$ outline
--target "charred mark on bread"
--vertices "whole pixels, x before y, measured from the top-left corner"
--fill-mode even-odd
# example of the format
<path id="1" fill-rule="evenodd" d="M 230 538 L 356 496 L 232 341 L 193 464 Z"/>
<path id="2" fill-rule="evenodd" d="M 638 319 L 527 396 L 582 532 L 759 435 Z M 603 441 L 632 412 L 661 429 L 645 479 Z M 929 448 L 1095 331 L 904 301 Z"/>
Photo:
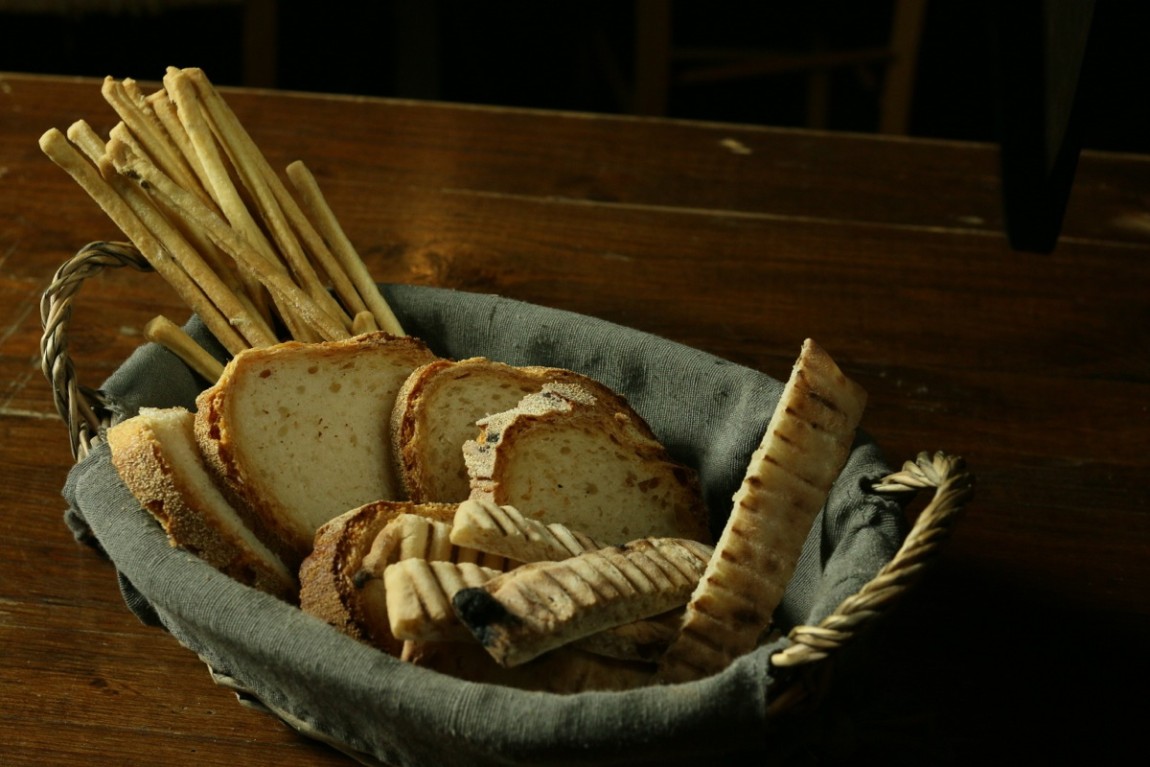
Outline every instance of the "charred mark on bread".
<path id="1" fill-rule="evenodd" d="M 475 636 L 484 647 L 488 647 L 498 642 L 505 632 L 506 628 L 518 625 L 522 620 L 510 612 L 501 602 L 481 587 L 460 589 L 452 598 L 452 606 L 459 619 Z"/>

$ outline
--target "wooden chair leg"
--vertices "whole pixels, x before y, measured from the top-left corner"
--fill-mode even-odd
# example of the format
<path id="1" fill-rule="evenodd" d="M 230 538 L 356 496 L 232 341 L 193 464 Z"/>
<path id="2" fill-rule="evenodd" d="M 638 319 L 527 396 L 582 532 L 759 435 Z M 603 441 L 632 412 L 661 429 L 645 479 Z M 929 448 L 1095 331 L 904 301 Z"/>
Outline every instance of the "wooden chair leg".
<path id="1" fill-rule="evenodd" d="M 892 21 L 890 44 L 892 57 L 886 71 L 881 99 L 879 133 L 906 135 L 909 128 L 910 106 L 912 100 L 920 40 L 925 17 L 926 0 L 897 0 Z"/>
<path id="2" fill-rule="evenodd" d="M 660 116 L 667 114 L 671 51 L 671 12 L 669 0 L 635 0 L 635 89 L 632 106 L 633 114 Z"/>
<path id="3" fill-rule="evenodd" d="M 251 87 L 275 87 L 277 79 L 278 53 L 278 13 L 277 0 L 247 0 L 244 13 L 242 73 L 244 84 Z"/>

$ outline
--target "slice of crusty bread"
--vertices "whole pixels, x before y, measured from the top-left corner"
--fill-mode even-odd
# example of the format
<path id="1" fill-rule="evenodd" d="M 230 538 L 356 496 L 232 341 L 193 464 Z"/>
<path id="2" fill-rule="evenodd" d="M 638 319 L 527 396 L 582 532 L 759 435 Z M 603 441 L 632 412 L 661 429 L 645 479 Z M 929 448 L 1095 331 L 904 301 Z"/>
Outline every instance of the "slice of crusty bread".
<path id="1" fill-rule="evenodd" d="M 172 543 L 197 555 L 222 572 L 241 582 L 294 603 L 297 596 L 296 577 L 274 553 L 258 540 L 214 483 L 199 454 L 193 431 L 194 414 L 182 408 L 143 408 L 138 415 L 112 426 L 107 433 L 112 463 L 132 494 L 160 523 Z"/>
<path id="2" fill-rule="evenodd" d="M 375 332 L 340 341 L 319 343 L 290 342 L 241 352 L 231 360 L 220 379 L 197 398 L 196 435 L 205 460 L 238 500 L 237 504 L 255 531 L 292 566 L 297 566 L 313 545 L 316 530 L 329 519 L 374 500 L 403 498 L 403 492 L 395 476 L 388 421 L 400 387 L 414 369 L 436 358 L 420 340 Z"/>
<path id="3" fill-rule="evenodd" d="M 369 554 L 376 539 L 389 523 L 404 514 L 417 514 L 436 521 L 450 522 L 457 510 L 453 504 L 417 504 L 406 501 L 375 501 L 344 513 L 321 526 L 317 532 L 314 547 L 300 567 L 300 606 L 303 611 L 320 618 L 350 636 L 378 647 L 394 655 L 399 655 L 403 643 L 391 636 L 382 579 L 361 577 L 364 559 Z"/>
<path id="4" fill-rule="evenodd" d="M 671 459 L 663 445 L 653 438 L 632 410 L 620 401 L 600 398 L 581 386 L 569 384 L 546 384 L 541 392 L 524 397 L 516 407 L 481 420 L 479 437 L 464 444 L 463 452 L 471 483 L 471 498 L 515 507 L 524 515 L 548 523 L 559 522 L 604 544 L 620 544 L 643 537 L 687 538 L 710 543 L 708 519 L 695 472 Z"/>
<path id="5" fill-rule="evenodd" d="M 477 357 L 459 361 L 437 360 L 421 367 L 408 378 L 398 395 L 392 417 L 392 435 L 398 472 L 409 498 L 416 501 L 458 502 L 468 498 L 470 491 L 469 478 L 462 454 L 462 445 L 478 435 L 477 420 L 513 408 L 524 396 L 539 391 L 547 383 L 577 383 L 605 400 L 621 400 L 620 396 L 598 382 L 570 370 L 539 366 L 514 366 Z M 646 424 L 636 417 L 635 427 L 648 432 Z"/>

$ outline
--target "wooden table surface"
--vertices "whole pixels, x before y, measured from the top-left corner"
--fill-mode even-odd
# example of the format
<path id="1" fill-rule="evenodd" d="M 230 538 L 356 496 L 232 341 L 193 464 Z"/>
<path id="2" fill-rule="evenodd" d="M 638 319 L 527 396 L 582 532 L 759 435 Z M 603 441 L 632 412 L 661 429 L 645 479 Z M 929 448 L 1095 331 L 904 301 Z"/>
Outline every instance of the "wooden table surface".
<path id="1" fill-rule="evenodd" d="M 1012 252 L 1004 239 L 996 149 L 985 145 L 722 125 L 280 93 L 228 91 L 229 101 L 277 169 L 298 158 L 308 163 L 376 278 L 501 294 L 635 326 L 784 378 L 804 337 L 816 338 L 871 395 L 864 422 L 895 465 L 925 449 L 964 455 L 978 479 L 977 496 L 925 581 L 876 632 L 870 680 L 832 693 L 836 730 L 822 742 L 829 761 L 946 764 L 1118 754 L 1144 711 L 1150 602 L 1150 157 L 1084 153 L 1059 246 L 1051 255 Z M 0 74 L 0 466 L 0 761 L 6 764 L 316 765 L 349 763 L 345 756 L 301 737 L 277 720 L 239 706 L 230 692 L 213 684 L 201 662 L 162 631 L 140 625 L 121 602 L 111 564 L 73 540 L 63 523 L 61 489 L 73 458 L 38 363 L 39 297 L 57 267 L 88 241 L 120 235 L 74 183 L 39 152 L 40 133 L 84 117 L 104 134 L 115 119 L 93 80 Z M 97 386 L 141 340 L 141 328 L 154 314 L 187 315 L 156 276 L 117 273 L 100 276 L 80 294 L 71 340 L 82 382 Z"/>

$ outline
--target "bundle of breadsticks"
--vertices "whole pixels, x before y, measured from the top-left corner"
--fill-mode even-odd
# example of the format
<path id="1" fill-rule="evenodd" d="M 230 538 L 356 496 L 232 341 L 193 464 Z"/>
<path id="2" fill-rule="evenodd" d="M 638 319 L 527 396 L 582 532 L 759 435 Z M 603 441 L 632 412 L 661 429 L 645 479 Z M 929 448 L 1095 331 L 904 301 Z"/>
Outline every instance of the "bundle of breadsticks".
<path id="1" fill-rule="evenodd" d="M 136 80 L 106 78 L 101 92 L 121 120 L 104 139 L 83 119 L 71 124 L 65 133 L 53 127 L 40 138 L 41 149 L 73 177 L 231 354 L 288 340 L 336 340 L 376 329 L 403 336 L 403 331 L 325 199 L 311 171 L 300 161 L 286 167 L 287 184 L 278 176 L 216 88 L 200 69 L 168 68 L 160 90 L 145 94 Z M 173 350 L 209 380 L 217 379 L 222 367 L 173 323 L 161 316 L 148 325 L 145 335 Z"/>

